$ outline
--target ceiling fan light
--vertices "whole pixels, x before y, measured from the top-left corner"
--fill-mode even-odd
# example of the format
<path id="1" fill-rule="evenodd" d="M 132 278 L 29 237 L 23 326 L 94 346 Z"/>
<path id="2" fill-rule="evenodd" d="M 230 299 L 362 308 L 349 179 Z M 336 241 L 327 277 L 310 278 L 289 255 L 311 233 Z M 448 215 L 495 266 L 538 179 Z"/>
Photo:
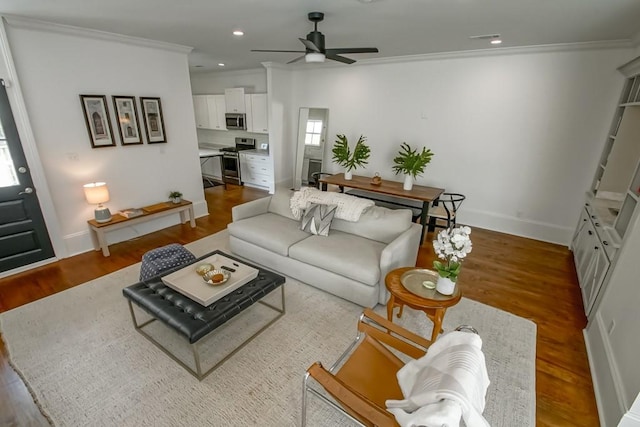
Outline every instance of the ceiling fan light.
<path id="1" fill-rule="evenodd" d="M 310 52 L 312 53 L 307 53 L 305 56 L 305 62 L 310 63 L 318 63 L 325 62 L 325 56 L 323 53 L 315 52 Z"/>

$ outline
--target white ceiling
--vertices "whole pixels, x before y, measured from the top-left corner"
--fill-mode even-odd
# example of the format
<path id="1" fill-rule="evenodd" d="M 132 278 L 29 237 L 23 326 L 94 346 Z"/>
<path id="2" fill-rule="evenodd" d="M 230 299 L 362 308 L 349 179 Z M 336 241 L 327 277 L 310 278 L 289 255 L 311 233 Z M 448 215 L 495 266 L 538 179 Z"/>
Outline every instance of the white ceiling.
<path id="1" fill-rule="evenodd" d="M 498 33 L 502 35 L 504 47 L 637 39 L 640 29 L 640 0 L 373 0 L 367 3 L 362 0 L 181 0 L 0 0 L 0 13 L 24 16 L 46 21 L 175 43 L 195 47 L 190 59 L 191 66 L 202 65 L 192 70 L 220 70 L 217 64 L 223 61 L 226 70 L 258 68 L 264 60 L 284 63 L 299 55 L 292 53 L 252 53 L 250 49 L 272 49 L 303 50 L 298 37 L 304 38 L 313 27 L 307 19 L 307 12 L 316 11 L 325 12 L 325 20 L 319 24 L 319 30 L 325 34 L 327 48 L 342 47 L 378 47 L 381 53 L 345 55 L 355 59 L 376 58 L 494 48 L 485 40 L 470 40 L 468 36 Z M 242 29 L 246 34 L 241 38 L 232 35 L 233 29 Z"/>

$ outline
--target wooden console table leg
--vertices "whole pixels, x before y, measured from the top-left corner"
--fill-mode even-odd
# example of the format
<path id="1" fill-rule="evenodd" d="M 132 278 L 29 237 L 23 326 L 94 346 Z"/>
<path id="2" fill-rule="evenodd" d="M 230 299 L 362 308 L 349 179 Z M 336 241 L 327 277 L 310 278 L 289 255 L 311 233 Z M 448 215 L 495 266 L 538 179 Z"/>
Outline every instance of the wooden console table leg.
<path id="1" fill-rule="evenodd" d="M 104 232 L 104 230 L 100 229 L 96 230 L 95 229 L 97 239 L 100 247 L 102 249 L 103 255 L 103 256 L 107 257 L 111 255 L 110 254 L 106 240 Z"/>
<path id="2" fill-rule="evenodd" d="M 195 228 L 196 226 L 195 216 L 194 211 L 193 204 L 189 206 L 189 208 L 190 224 L 192 228 Z"/>

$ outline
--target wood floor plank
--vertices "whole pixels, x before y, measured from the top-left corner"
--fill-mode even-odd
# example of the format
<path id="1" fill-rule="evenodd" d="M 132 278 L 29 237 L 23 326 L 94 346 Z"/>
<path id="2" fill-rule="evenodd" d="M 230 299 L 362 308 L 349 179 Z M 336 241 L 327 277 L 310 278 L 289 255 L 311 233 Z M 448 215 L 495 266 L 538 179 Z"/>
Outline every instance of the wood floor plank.
<path id="1" fill-rule="evenodd" d="M 582 331 L 586 322 L 571 252 L 566 247 L 491 231 L 474 228 L 472 232 L 473 251 L 465 262 L 459 282 L 464 296 L 531 320 L 537 324 L 536 375 L 536 404 L 537 426 L 598 426 L 598 417 Z M 174 242 L 186 244 L 224 229 L 231 220 L 231 208 L 236 205 L 265 196 L 265 192 L 249 188 L 229 185 L 227 190 L 221 186 L 206 189 L 205 194 L 210 215 L 197 220 L 195 230 L 186 224 L 173 226 L 155 233 L 110 246 L 111 257 L 103 257 L 101 252 L 91 251 L 0 280 L 0 313 L 94 279 L 138 262 L 146 251 Z M 46 425 L 46 420 L 40 413 L 21 380 L 8 364 L 4 343 L 0 343 L 0 425 Z M 428 233 L 420 250 L 416 265 L 431 268 L 435 257 L 431 243 L 435 233 Z"/>

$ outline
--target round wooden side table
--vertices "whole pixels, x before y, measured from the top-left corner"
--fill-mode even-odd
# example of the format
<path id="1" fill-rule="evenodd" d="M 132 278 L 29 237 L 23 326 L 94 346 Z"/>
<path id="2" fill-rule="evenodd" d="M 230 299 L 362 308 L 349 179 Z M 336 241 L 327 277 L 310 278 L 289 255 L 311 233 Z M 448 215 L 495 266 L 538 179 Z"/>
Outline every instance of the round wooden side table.
<path id="1" fill-rule="evenodd" d="M 389 321 L 392 321 L 394 307 L 399 307 L 399 311 L 396 317 L 400 318 L 405 305 L 417 310 L 423 311 L 426 315 L 434 324 L 431 341 L 435 341 L 442 330 L 442 324 L 447 308 L 453 306 L 459 302 L 462 296 L 460 289 L 457 285 L 452 295 L 444 295 L 439 293 L 434 289 L 429 289 L 423 288 L 417 291 L 420 295 L 409 290 L 402 284 L 401 277 L 407 272 L 411 270 L 425 270 L 414 267 L 403 267 L 391 271 L 386 275 L 385 280 L 386 287 L 390 293 L 390 298 L 387 304 L 387 317 Z"/>

